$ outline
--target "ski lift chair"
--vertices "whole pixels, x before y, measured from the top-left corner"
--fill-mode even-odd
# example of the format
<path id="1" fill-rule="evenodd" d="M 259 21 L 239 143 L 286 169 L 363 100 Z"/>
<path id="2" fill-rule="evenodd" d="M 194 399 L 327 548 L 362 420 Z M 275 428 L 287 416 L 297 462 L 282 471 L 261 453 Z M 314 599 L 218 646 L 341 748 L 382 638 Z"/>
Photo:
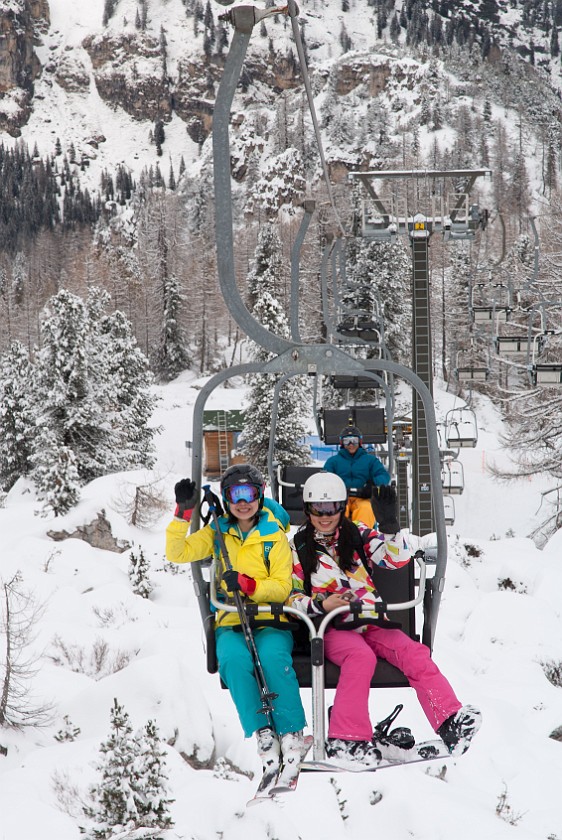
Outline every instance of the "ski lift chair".
<path id="1" fill-rule="evenodd" d="M 453 497 L 445 495 L 443 498 L 444 507 L 445 523 L 447 525 L 453 525 L 455 520 L 455 507 Z"/>
<path id="2" fill-rule="evenodd" d="M 444 461 L 442 468 L 442 483 L 444 493 L 451 495 L 461 495 L 464 489 L 464 471 L 462 463 L 455 459 Z"/>
<path id="3" fill-rule="evenodd" d="M 455 377 L 459 382 L 468 381 L 466 382 L 478 381 L 482 382 L 487 381 L 489 374 L 489 366 L 481 362 L 478 358 L 478 353 L 473 349 L 469 351 L 458 351 L 456 354 L 456 364 L 454 370 Z"/>
<path id="4" fill-rule="evenodd" d="M 498 355 L 508 356 L 520 354 L 527 352 L 528 339 L 518 336 L 496 336 L 495 341 L 495 348 Z"/>
<path id="5" fill-rule="evenodd" d="M 531 366 L 530 373 L 531 382 L 535 386 L 539 385 L 548 386 L 562 385 L 562 363 L 554 363 L 550 364 L 544 363 L 536 363 Z"/>
<path id="6" fill-rule="evenodd" d="M 460 382 L 476 381 L 481 382 L 487 381 L 489 374 L 489 370 L 487 367 L 467 366 L 465 367 L 457 367 L 455 370 L 456 379 Z"/>
<path id="7" fill-rule="evenodd" d="M 477 445 L 478 437 L 478 430 L 476 416 L 473 410 L 467 407 L 463 407 L 449 410 L 445 417 L 446 437 L 447 445 L 451 448 L 455 449 L 462 448 L 473 448 Z"/>
<path id="8" fill-rule="evenodd" d="M 346 389 L 371 390 L 375 389 L 379 386 L 376 381 L 370 377 L 364 376 L 342 375 L 338 374 L 330 377 L 330 383 L 334 388 L 343 390 Z"/>
<path id="9" fill-rule="evenodd" d="M 532 386 L 540 385 L 548 387 L 562 385 L 562 363 L 557 361 L 541 362 L 535 361 L 544 351 L 547 345 L 548 337 L 560 334 L 552 330 L 546 331 L 546 330 L 534 337 L 533 344 L 532 360 L 529 369 L 529 375 Z"/>
<path id="10" fill-rule="evenodd" d="M 506 323 L 509 319 L 512 309 L 507 306 L 472 306 L 472 313 L 474 324 L 488 324 L 492 322 L 501 323 Z"/>
<path id="11" fill-rule="evenodd" d="M 423 601 L 426 609 L 425 590 L 425 562 L 420 558 L 415 558 L 407 566 L 394 570 L 377 567 L 373 573 L 373 580 L 382 599 L 381 611 L 387 611 L 388 617 L 384 619 L 386 626 L 399 627 L 418 642 L 421 638 L 416 632 L 415 606 Z M 312 688 L 312 666 L 324 666 L 324 688 L 336 688 L 340 670 L 335 664 L 323 658 L 323 640 L 316 635 L 310 641 L 306 623 L 298 618 L 298 612 L 293 608 L 289 614 L 281 603 L 263 606 L 251 605 L 249 611 L 256 626 L 260 624 L 259 615 L 260 611 L 273 612 L 275 625 L 294 633 L 293 664 L 300 688 Z M 215 638 L 214 610 L 225 608 L 235 612 L 235 607 L 226 607 L 217 601 L 213 583 L 207 583 L 208 616 L 203 623 L 204 627 L 208 673 L 218 673 Z M 404 674 L 385 660 L 379 659 L 370 687 L 408 687 L 409 683 Z M 340 626 L 345 630 L 371 623 L 380 624 L 382 618 L 375 614 L 359 614 L 360 604 L 352 605 L 343 611 L 352 613 L 353 622 L 341 622 L 342 616 L 337 616 L 329 626 Z M 317 630 L 323 619 L 313 620 Z M 211 581 L 214 575 L 214 563 L 210 566 Z M 288 622 L 279 620 L 284 611 Z M 396 603 L 401 609 L 393 610 L 389 607 Z M 416 565 L 421 572 L 416 579 Z M 266 626 L 271 626 L 271 619 Z M 221 680 L 221 687 L 226 687 Z"/>
<path id="12" fill-rule="evenodd" d="M 377 407 L 353 407 L 345 409 L 322 409 L 320 415 L 323 441 L 326 445 L 339 444 L 339 436 L 342 429 L 347 425 L 357 426 L 363 434 L 363 443 L 386 443 L 387 439 L 385 424 L 385 410 Z"/>
<path id="13" fill-rule="evenodd" d="M 382 344 L 382 334 L 380 325 L 373 316 L 361 311 L 354 311 L 343 314 L 341 322 L 337 326 L 337 332 L 344 336 L 352 338 L 359 338 L 364 341 L 378 344 Z"/>

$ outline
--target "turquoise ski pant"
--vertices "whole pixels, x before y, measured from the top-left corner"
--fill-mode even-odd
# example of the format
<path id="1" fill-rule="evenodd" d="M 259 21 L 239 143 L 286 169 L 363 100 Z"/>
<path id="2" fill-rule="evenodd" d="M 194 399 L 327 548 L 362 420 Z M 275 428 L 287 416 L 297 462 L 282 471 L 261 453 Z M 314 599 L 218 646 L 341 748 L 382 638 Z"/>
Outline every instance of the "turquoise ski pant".
<path id="1" fill-rule="evenodd" d="M 302 730 L 306 724 L 298 683 L 292 662 L 293 637 L 291 631 L 272 628 L 261 628 L 253 631 L 256 646 L 269 691 L 278 695 L 272 702 L 273 707 L 272 718 L 278 735 Z M 267 716 L 259 711 L 262 707 L 261 694 L 254 671 L 253 661 L 246 644 L 243 632 L 230 627 L 224 627 L 216 630 L 216 645 L 220 676 L 233 698 L 245 736 L 249 737 L 258 729 L 268 725 Z"/>

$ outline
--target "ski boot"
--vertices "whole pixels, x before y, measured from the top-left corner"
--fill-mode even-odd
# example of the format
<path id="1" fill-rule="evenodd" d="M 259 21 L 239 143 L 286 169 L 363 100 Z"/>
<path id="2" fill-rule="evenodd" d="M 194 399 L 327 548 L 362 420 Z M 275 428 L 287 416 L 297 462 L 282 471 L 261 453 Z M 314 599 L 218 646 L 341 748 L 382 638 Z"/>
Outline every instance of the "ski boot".
<path id="1" fill-rule="evenodd" d="M 468 705 L 463 707 L 455 713 L 445 720 L 437 730 L 437 734 L 442 738 L 452 756 L 457 756 L 461 755 L 467 751 L 474 736 L 478 731 L 481 725 L 482 719 L 481 712 L 475 707 Z"/>
<path id="2" fill-rule="evenodd" d="M 265 727 L 256 731 L 256 735 L 258 747 L 258 754 L 261 760 L 264 774 L 277 774 L 280 768 L 281 757 L 280 754 L 280 741 L 271 727 Z"/>
<path id="3" fill-rule="evenodd" d="M 346 740 L 338 738 L 328 738 L 326 741 L 326 756 L 335 760 L 347 763 L 356 764 L 358 763 L 367 767 L 376 767 L 379 763 L 381 759 L 381 753 L 372 742 L 368 741 L 350 740 Z"/>

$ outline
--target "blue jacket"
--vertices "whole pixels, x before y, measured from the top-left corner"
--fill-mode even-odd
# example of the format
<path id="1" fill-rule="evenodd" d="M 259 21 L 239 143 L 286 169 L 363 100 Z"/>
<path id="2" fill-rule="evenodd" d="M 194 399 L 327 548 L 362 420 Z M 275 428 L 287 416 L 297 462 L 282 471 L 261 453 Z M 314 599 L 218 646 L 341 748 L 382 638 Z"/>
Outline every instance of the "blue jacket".
<path id="1" fill-rule="evenodd" d="M 329 457 L 324 466 L 324 470 L 338 475 L 344 482 L 349 490 L 359 491 L 370 481 L 375 485 L 386 485 L 390 483 L 390 475 L 381 462 L 377 457 L 367 452 L 363 447 L 359 447 L 355 454 L 351 455 L 343 446 L 336 455 Z M 350 495 L 358 495 L 353 493 Z"/>

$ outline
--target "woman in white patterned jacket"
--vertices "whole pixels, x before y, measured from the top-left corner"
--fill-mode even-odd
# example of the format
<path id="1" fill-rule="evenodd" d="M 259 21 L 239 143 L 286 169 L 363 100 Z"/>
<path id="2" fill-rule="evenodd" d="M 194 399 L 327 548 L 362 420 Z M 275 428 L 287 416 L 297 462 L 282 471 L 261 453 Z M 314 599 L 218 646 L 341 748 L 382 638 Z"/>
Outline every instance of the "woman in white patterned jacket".
<path id="1" fill-rule="evenodd" d="M 360 523 L 355 524 L 344 515 L 347 498 L 345 483 L 337 476 L 323 471 L 309 477 L 303 488 L 303 499 L 306 521 L 290 543 L 293 553 L 293 588 L 290 604 L 306 613 L 321 616 L 356 599 L 369 606 L 380 600 L 367 570 L 370 566 L 379 565 L 398 569 L 411 561 L 412 550 L 400 528 L 396 514 L 396 492 L 393 486 L 380 486 L 373 490 L 372 504 L 377 522 L 376 531 Z M 326 751 L 328 757 L 375 765 L 380 758 L 373 735 L 368 706 L 370 684 L 379 657 L 385 659 L 405 674 L 434 730 L 440 735 L 452 754 L 462 754 L 480 725 L 481 713 L 472 706 L 462 706 L 449 683 L 432 660 L 429 649 L 400 630 L 372 624 L 351 630 L 328 629 L 325 636 L 325 656 L 341 668 L 330 720 Z"/>

